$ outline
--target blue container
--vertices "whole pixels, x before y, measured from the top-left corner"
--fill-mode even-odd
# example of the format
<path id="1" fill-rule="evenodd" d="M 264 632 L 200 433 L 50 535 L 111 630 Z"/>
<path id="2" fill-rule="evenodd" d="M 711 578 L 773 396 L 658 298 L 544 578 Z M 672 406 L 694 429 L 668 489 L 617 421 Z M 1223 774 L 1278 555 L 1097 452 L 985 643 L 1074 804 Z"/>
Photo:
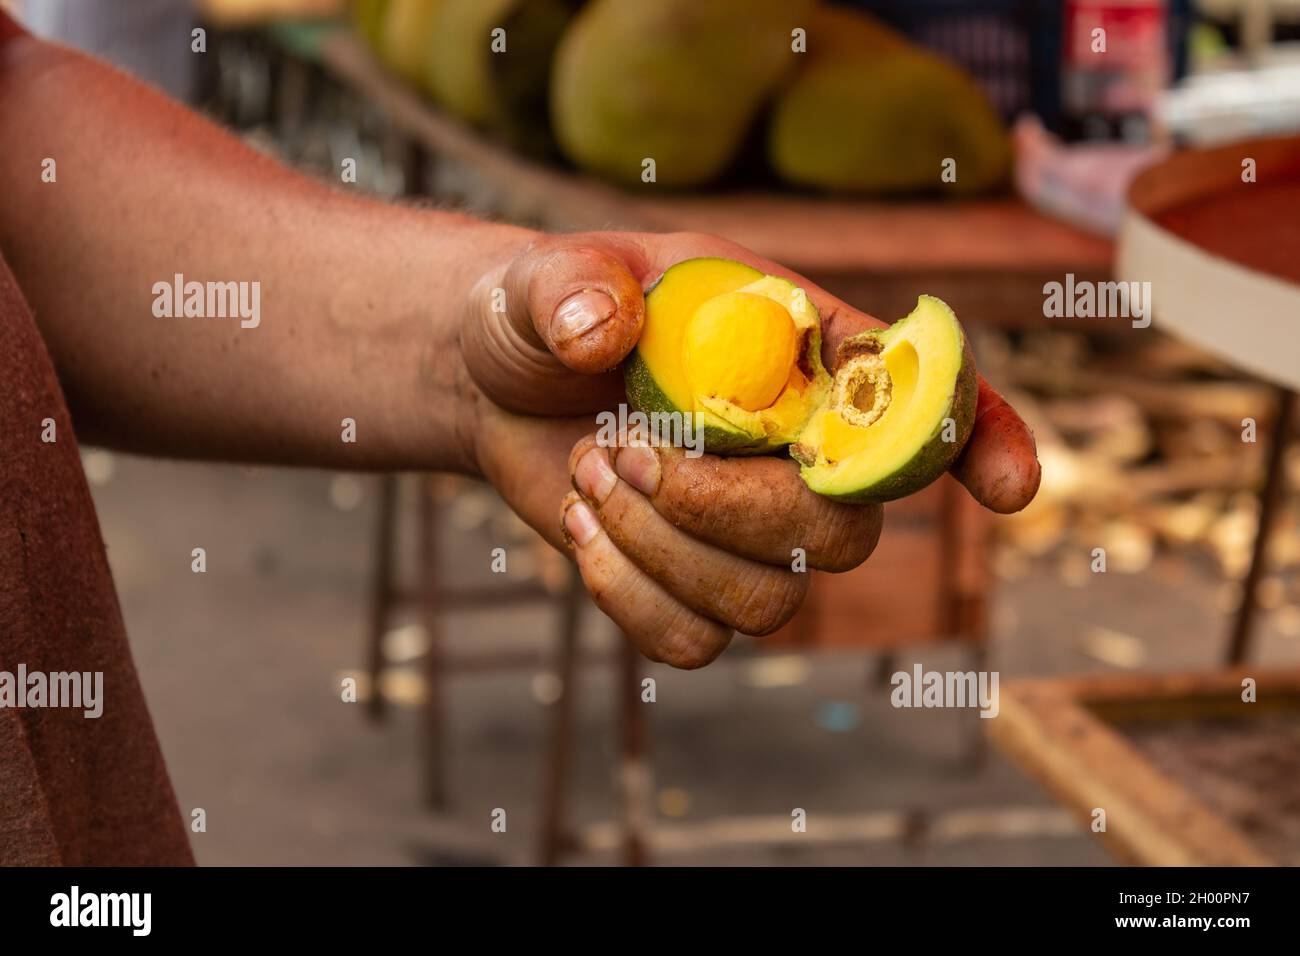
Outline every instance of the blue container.
<path id="1" fill-rule="evenodd" d="M 950 58 L 973 74 L 1007 121 L 1026 110 L 1034 112 L 1048 129 L 1062 133 L 1062 46 L 1064 34 L 1064 0 L 843 0 L 842 5 L 860 8 L 895 27 L 916 42 Z M 1185 74 L 1187 61 L 1186 40 L 1192 20 L 1192 0 L 1166 0 L 1171 60 L 1175 79 Z"/>

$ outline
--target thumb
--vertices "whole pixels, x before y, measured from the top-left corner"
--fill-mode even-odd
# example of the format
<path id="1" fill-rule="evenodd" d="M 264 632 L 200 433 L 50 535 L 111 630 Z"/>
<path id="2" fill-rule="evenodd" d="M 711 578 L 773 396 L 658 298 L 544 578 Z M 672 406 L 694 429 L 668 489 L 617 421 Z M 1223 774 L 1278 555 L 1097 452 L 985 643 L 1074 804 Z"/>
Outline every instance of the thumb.
<path id="1" fill-rule="evenodd" d="M 644 300 L 641 286 L 624 261 L 607 249 L 553 238 L 535 243 L 511 264 L 506 275 L 507 295 L 526 304 L 527 319 L 543 345 L 568 368 L 588 375 L 614 369 L 634 347 L 644 323 Z"/>
<path id="2" fill-rule="evenodd" d="M 621 394 L 621 378 L 610 374 L 634 347 L 644 323 L 644 303 L 641 285 L 621 257 L 599 246 L 561 237 L 545 237 L 533 243 L 503 270 L 484 277 L 473 290 L 469 321 L 462 331 L 462 346 L 472 377 L 491 399 L 509 409 L 536 414 L 567 414 L 595 410 Z"/>

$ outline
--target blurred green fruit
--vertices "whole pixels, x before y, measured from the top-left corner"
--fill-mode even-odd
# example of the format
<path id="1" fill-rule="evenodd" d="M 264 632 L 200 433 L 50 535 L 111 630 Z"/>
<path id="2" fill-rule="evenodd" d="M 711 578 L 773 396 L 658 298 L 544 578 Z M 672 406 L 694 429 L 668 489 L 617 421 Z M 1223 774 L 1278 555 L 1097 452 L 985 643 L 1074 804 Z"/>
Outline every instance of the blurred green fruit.
<path id="1" fill-rule="evenodd" d="M 434 18 L 425 55 L 423 81 L 430 95 L 442 106 L 465 121 L 494 130 L 516 146 L 531 152 L 544 151 L 549 141 L 547 114 L 547 90 L 554 51 L 576 8 L 578 0 L 441 0 Z"/>
<path id="2" fill-rule="evenodd" d="M 381 48 L 384 22 L 390 0 L 353 0 L 350 10 L 351 22 L 366 46 L 373 51 L 377 51 Z"/>
<path id="3" fill-rule="evenodd" d="M 395 73 L 410 83 L 423 87 L 426 58 L 429 50 L 434 19 L 444 0 L 388 0 L 382 27 L 381 57 Z"/>
<path id="4" fill-rule="evenodd" d="M 882 194 L 945 190 L 961 195 L 984 192 L 1005 182 L 1012 162 L 1009 136 L 987 97 L 969 75 L 948 61 L 910 45 L 885 45 L 859 51 L 839 47 L 823 56 L 811 56 L 809 65 L 777 99 L 768 131 L 768 153 L 773 168 L 788 182 L 817 188 Z M 955 178 L 950 182 L 940 179 L 946 168 Z"/>
<path id="5" fill-rule="evenodd" d="M 656 183 L 672 186 L 700 185 L 718 177 L 732 162 L 770 93 L 803 55 L 792 51 L 792 31 L 807 25 L 812 0 L 594 0 L 581 11 L 565 35 L 556 56 L 551 89 L 551 114 L 560 147 L 576 165 L 620 183 L 641 184 L 647 160 L 654 161 Z"/>

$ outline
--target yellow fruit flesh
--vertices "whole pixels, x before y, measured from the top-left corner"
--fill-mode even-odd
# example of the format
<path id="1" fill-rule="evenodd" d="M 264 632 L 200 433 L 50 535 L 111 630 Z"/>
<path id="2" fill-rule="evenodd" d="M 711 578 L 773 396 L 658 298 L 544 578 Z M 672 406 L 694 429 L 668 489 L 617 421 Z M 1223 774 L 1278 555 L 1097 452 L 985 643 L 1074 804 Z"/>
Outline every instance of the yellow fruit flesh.
<path id="1" fill-rule="evenodd" d="M 796 360 L 797 334 L 790 313 L 770 297 L 743 292 L 735 292 L 716 296 L 703 302 L 688 321 L 683 343 L 682 364 L 693 393 L 698 396 L 720 398 L 748 411 L 757 411 L 771 407 L 786 387 Z"/>
<path id="2" fill-rule="evenodd" d="M 786 385 L 776 401 L 768 410 L 770 416 L 777 422 L 797 421 L 800 417 L 807 418 L 807 412 L 803 407 L 806 401 L 806 393 L 811 382 L 795 367 L 790 370 Z"/>
<path id="3" fill-rule="evenodd" d="M 689 269 L 679 266 L 666 272 L 647 299 L 647 314 L 642 335 L 636 349 L 653 372 L 657 384 L 674 408 L 684 410 L 695 409 L 694 393 L 682 362 L 682 353 L 687 323 L 704 302 L 716 296 L 732 292 L 763 277 L 761 272 L 741 263 L 721 259 L 695 260 Z"/>
<path id="4" fill-rule="evenodd" d="M 672 266 L 647 294 L 644 334 L 625 370 L 629 400 L 643 412 L 694 412 L 701 415 L 708 450 L 716 454 L 762 454 L 789 445 L 806 483 L 817 493 L 844 501 L 888 501 L 919 491 L 949 468 L 971 432 L 977 400 L 977 378 L 969 346 L 954 313 L 940 299 L 922 295 L 911 315 L 886 329 L 854 335 L 840 344 L 834 380 L 821 366 L 819 315 L 802 290 L 776 275 L 751 279 L 752 269 L 724 259 L 694 259 Z"/>
<path id="5" fill-rule="evenodd" d="M 886 473 L 899 462 L 905 462 L 932 438 L 935 424 L 952 400 L 953 383 L 961 367 L 962 349 L 956 324 L 946 321 L 926 321 L 922 315 L 890 337 L 881 356 L 893 384 L 889 404 L 879 419 L 869 426 L 861 427 L 849 423 L 837 411 L 829 409 L 819 412 L 814 431 L 819 433 L 817 442 L 818 460 L 866 472 L 879 468 Z M 923 353 L 927 358 L 923 365 L 918 358 Z"/>

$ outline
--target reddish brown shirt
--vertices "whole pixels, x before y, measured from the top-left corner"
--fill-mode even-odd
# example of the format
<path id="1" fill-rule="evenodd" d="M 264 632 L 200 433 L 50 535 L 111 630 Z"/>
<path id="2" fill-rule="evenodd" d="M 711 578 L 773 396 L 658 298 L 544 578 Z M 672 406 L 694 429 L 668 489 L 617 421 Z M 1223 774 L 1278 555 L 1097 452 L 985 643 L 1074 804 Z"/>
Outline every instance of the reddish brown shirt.
<path id="1" fill-rule="evenodd" d="M 0 671 L 16 674 L 24 662 L 28 672 L 103 672 L 102 716 L 88 719 L 82 709 L 0 707 L 0 865 L 173 865 L 194 863 L 186 832 L 133 664 L 117 599 L 70 419 L 50 358 L 12 274 L 0 257 Z M 42 441 L 46 418 L 54 421 L 56 441 Z"/>

